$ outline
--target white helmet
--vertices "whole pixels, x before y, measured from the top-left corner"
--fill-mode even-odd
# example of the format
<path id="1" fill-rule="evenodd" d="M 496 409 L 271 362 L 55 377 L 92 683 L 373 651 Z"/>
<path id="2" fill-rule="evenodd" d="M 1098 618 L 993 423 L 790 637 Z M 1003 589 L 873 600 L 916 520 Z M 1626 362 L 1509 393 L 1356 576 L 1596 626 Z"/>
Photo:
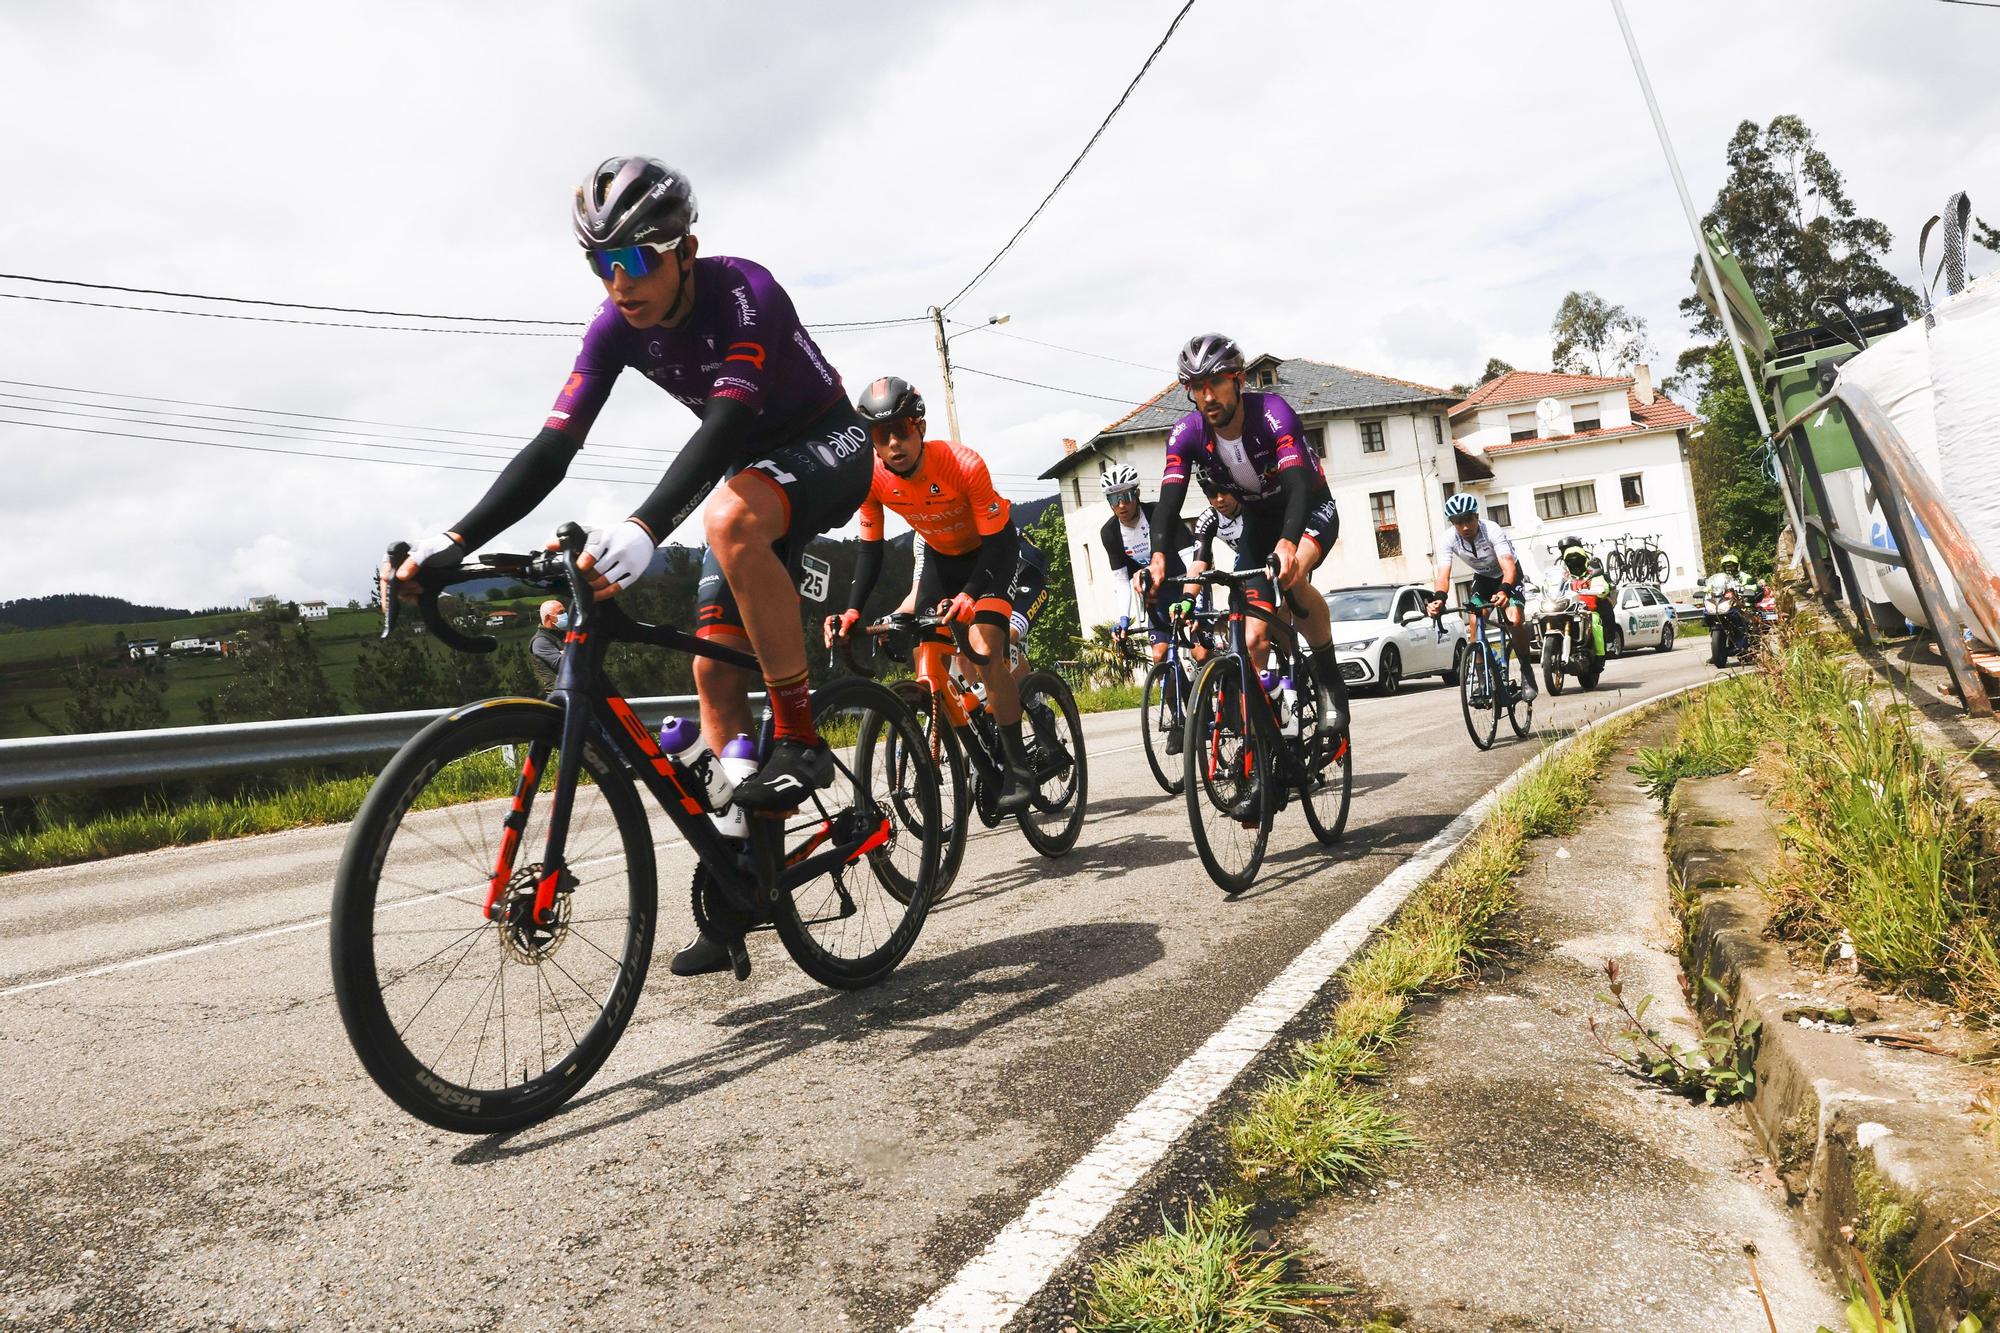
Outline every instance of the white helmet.
<path id="1" fill-rule="evenodd" d="M 1128 490 L 1136 491 L 1140 485 L 1140 478 L 1137 469 L 1129 464 L 1118 463 L 1111 466 L 1101 475 L 1100 482 L 1101 489 L 1107 496 L 1116 492 Z"/>

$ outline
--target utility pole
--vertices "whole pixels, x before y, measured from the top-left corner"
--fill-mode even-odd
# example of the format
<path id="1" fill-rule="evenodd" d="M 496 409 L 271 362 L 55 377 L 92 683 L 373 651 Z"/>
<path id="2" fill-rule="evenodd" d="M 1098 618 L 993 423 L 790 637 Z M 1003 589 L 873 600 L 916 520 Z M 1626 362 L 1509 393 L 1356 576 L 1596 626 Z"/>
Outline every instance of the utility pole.
<path id="1" fill-rule="evenodd" d="M 957 416 L 949 350 L 942 309 L 934 305 L 929 311 L 933 321 L 948 418 L 951 440 L 962 442 Z"/>

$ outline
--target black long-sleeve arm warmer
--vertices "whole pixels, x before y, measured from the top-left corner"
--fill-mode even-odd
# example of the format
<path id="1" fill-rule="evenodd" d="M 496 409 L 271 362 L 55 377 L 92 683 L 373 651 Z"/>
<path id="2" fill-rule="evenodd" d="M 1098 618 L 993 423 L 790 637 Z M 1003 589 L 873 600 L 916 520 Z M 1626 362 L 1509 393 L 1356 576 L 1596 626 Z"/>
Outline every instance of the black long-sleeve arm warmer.
<path id="1" fill-rule="evenodd" d="M 486 493 L 451 530 L 459 533 L 467 550 L 476 550 L 533 510 L 562 481 L 580 446 L 558 431 L 544 428 L 510 461 Z"/>
<path id="2" fill-rule="evenodd" d="M 738 457 L 755 415 L 750 407 L 737 399 L 716 397 L 707 402 L 700 424 L 650 495 L 630 515 L 641 522 L 662 542 L 705 498 L 728 469 L 730 462 Z"/>
<path id="3" fill-rule="evenodd" d="M 851 586 L 847 609 L 859 611 L 874 589 L 883 565 L 883 543 L 880 539 L 871 541 L 865 540 L 861 542 Z"/>
<path id="4" fill-rule="evenodd" d="M 1279 480 L 1285 503 L 1284 525 L 1282 531 L 1284 540 L 1296 545 L 1302 535 L 1310 496 L 1306 469 L 1301 466 L 1280 471 Z"/>
<path id="5" fill-rule="evenodd" d="M 1156 553 L 1164 551 L 1170 553 L 1180 550 L 1182 521 L 1180 511 L 1187 492 L 1187 481 L 1163 483 L 1150 526 L 1152 550 Z M 1301 511 L 1301 525 L 1304 519 Z"/>

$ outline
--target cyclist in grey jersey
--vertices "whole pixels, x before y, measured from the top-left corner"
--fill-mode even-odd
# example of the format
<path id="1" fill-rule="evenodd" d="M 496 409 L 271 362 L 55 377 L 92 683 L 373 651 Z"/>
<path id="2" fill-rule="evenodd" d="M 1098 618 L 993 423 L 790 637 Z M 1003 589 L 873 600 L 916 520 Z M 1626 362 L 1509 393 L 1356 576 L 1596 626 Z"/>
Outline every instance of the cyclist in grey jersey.
<path id="1" fill-rule="evenodd" d="M 1521 611 L 1518 588 L 1522 567 L 1506 532 L 1490 520 L 1479 517 L 1477 498 L 1462 492 L 1448 498 L 1443 509 L 1451 530 L 1439 552 L 1435 592 L 1426 609 L 1433 618 L 1441 615 L 1450 585 L 1454 558 L 1464 562 L 1472 572 L 1473 595 L 1499 611 L 1514 646 L 1522 675 L 1522 695 L 1531 702 L 1539 693 L 1529 659 L 1529 626 Z"/>

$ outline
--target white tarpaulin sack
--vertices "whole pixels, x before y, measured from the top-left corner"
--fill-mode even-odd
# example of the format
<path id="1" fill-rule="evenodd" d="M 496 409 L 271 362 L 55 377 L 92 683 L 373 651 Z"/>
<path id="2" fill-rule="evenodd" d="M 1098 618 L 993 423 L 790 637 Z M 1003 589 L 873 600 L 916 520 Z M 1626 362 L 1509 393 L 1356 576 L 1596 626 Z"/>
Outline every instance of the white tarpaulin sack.
<path id="1" fill-rule="evenodd" d="M 1927 329 L 1919 322 L 1877 339 L 1839 367 L 1840 384 L 1862 386 L 1878 402 L 1921 466 L 1935 476 L 1940 475 L 1934 419 L 1932 373 Z M 1828 474 L 1829 504 L 1842 531 L 1883 551 L 1897 551 L 1893 534 L 1870 487 L 1865 469 L 1856 468 Z M 1857 558 L 1853 564 L 1867 601 L 1891 603 L 1910 622 L 1928 628 L 1927 619 L 1908 574 L 1897 567 Z"/>
<path id="2" fill-rule="evenodd" d="M 2000 273 L 1990 273 L 1938 306 L 1930 336 L 1930 362 L 1939 474 L 1947 500 L 1989 570 L 2000 570 L 2000 449 Z"/>

